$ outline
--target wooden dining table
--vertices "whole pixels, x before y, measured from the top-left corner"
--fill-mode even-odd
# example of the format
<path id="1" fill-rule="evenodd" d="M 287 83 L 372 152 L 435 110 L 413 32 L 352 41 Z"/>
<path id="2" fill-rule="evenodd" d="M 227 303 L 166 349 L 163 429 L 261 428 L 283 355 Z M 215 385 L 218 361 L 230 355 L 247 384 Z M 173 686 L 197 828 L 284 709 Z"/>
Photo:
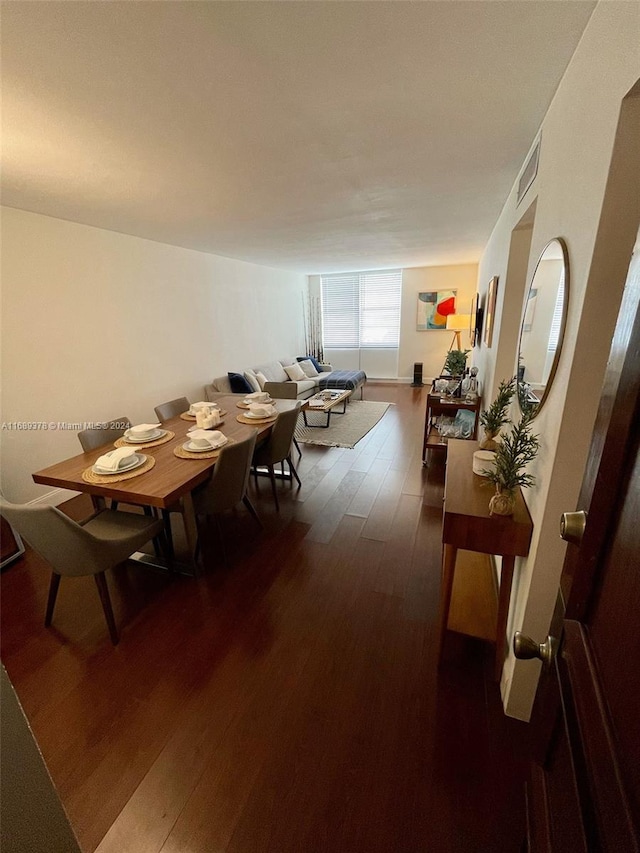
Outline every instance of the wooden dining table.
<path id="1" fill-rule="evenodd" d="M 83 478 L 83 472 L 94 464 L 98 458 L 113 447 L 112 443 L 80 454 L 36 472 L 32 476 L 35 483 L 76 491 L 125 503 L 165 510 L 180 503 L 191 565 L 194 569 L 197 540 L 197 526 L 192 491 L 209 478 L 216 462 L 216 458 L 179 458 L 174 453 L 175 448 L 185 443 L 188 430 L 195 426 L 195 422 L 176 416 L 162 423 L 162 427 L 176 434 L 173 439 L 163 444 L 139 449 L 141 453 L 154 457 L 156 463 L 152 469 L 128 479 L 106 484 L 88 483 Z M 248 437 L 255 430 L 259 441 L 270 433 L 275 421 L 251 425 L 238 422 L 236 416 L 245 412 L 237 405 L 243 398 L 239 395 L 227 395 L 216 400 L 217 405 L 226 413 L 219 429 L 227 436 L 238 441 Z M 286 411 L 297 405 L 295 400 L 274 400 L 278 412 Z M 135 554 L 140 561 L 154 563 L 148 555 Z"/>

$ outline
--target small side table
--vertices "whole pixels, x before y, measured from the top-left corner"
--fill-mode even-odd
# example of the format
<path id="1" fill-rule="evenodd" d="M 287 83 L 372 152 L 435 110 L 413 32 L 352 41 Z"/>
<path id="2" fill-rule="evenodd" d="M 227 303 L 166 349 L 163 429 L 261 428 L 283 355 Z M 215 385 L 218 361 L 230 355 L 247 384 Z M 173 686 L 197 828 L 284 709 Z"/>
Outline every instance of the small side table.
<path id="1" fill-rule="evenodd" d="M 474 441 L 451 439 L 448 444 L 448 452 L 445 488 L 443 530 L 443 560 L 439 623 L 439 635 L 440 655 L 447 625 L 458 548 L 502 556 L 502 562 L 496 631 L 495 679 L 499 680 L 505 656 L 507 622 L 515 560 L 515 556 L 526 556 L 529 551 L 533 524 L 520 490 L 518 490 L 514 515 L 509 517 L 493 516 L 489 515 L 489 501 L 495 489 L 491 481 L 474 474 L 472 469 L 473 455 L 479 445 Z"/>
<path id="2" fill-rule="evenodd" d="M 425 419 L 423 442 L 423 465 L 427 465 L 427 455 L 429 451 L 443 452 L 446 454 L 449 439 L 441 437 L 434 423 L 436 416 L 444 414 L 455 417 L 458 410 L 462 409 L 474 412 L 474 427 L 471 439 L 464 440 L 475 441 L 477 435 L 477 431 L 481 402 L 479 395 L 473 403 L 467 403 L 464 398 L 446 398 L 432 386 L 428 392 Z"/>

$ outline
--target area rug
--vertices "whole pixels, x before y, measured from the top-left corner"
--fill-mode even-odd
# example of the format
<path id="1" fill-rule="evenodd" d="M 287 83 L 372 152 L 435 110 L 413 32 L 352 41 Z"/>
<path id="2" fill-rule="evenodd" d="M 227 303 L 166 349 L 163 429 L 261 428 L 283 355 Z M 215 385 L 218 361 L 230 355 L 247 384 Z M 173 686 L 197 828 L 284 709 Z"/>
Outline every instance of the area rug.
<path id="1" fill-rule="evenodd" d="M 299 417 L 295 432 L 295 437 L 299 443 L 318 445 L 331 447 L 352 448 L 379 422 L 391 404 L 384 402 L 362 401 L 353 401 L 347 405 L 346 414 L 340 414 L 332 413 L 329 428 L 305 427 L 302 416 Z M 307 409 L 307 418 L 309 423 L 325 423 L 327 415 Z M 339 404 L 338 410 L 342 409 Z"/>

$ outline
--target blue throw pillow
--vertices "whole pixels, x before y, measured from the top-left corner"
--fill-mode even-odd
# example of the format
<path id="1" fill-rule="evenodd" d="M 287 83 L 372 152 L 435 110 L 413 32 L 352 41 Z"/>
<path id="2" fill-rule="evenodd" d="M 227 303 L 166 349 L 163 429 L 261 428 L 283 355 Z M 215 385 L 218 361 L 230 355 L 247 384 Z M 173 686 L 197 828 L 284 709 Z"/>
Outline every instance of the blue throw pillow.
<path id="1" fill-rule="evenodd" d="M 232 392 L 235 393 L 252 393 L 253 390 L 243 374 L 234 372 L 228 372 L 228 376 Z"/>
<path id="2" fill-rule="evenodd" d="M 306 355 L 308 356 L 298 357 L 295 359 L 299 362 L 305 360 L 310 360 L 318 372 L 318 373 L 322 373 L 323 369 L 319 362 L 318 362 L 316 358 L 310 355 Z"/>

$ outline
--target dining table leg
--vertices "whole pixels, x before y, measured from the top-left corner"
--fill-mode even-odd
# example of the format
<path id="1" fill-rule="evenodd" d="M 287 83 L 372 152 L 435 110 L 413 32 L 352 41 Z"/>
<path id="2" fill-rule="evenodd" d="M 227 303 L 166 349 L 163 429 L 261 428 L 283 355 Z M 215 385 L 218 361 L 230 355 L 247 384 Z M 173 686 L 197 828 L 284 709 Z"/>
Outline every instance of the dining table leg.
<path id="1" fill-rule="evenodd" d="M 197 572 L 197 553 L 198 533 L 195 509 L 193 501 L 192 495 L 190 492 L 182 496 L 181 500 L 182 504 L 182 513 L 188 549 L 189 559 L 193 566 L 195 575 Z"/>

